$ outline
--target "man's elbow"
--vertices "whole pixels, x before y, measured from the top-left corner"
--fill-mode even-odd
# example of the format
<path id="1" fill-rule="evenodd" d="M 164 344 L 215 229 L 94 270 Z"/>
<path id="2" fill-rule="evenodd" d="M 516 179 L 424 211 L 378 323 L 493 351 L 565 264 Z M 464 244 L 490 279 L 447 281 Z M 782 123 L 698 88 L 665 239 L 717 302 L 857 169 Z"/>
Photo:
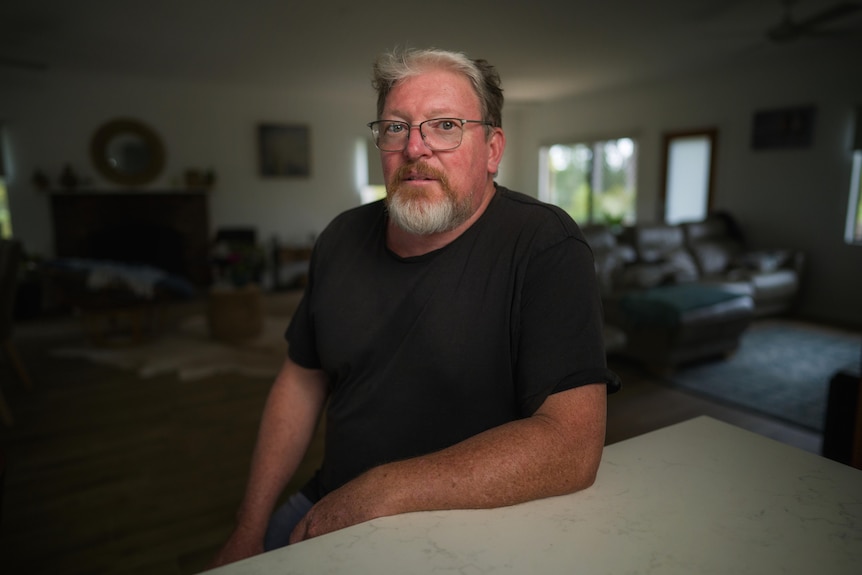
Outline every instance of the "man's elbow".
<path id="1" fill-rule="evenodd" d="M 596 481 L 598 475 L 598 471 L 600 463 L 600 455 L 596 459 L 591 458 L 586 461 L 580 461 L 574 474 L 574 480 L 572 485 L 571 492 L 577 492 L 591 487 Z"/>
<path id="2" fill-rule="evenodd" d="M 601 459 L 601 448 L 596 452 L 590 449 L 591 453 L 586 453 L 582 450 L 576 450 L 570 451 L 570 456 L 558 462 L 555 484 L 548 495 L 569 495 L 588 488 L 595 484 Z"/>
<path id="3" fill-rule="evenodd" d="M 579 491 L 591 487 L 596 481 L 598 474 L 598 464 L 597 464 L 583 471 L 581 480 L 576 490 Z"/>
<path id="4" fill-rule="evenodd" d="M 545 425 L 546 443 L 554 454 L 549 461 L 555 469 L 557 487 L 563 495 L 588 488 L 595 483 L 602 457 L 605 440 L 606 420 L 606 388 L 598 384 L 577 388 L 551 395 L 533 417 Z"/>

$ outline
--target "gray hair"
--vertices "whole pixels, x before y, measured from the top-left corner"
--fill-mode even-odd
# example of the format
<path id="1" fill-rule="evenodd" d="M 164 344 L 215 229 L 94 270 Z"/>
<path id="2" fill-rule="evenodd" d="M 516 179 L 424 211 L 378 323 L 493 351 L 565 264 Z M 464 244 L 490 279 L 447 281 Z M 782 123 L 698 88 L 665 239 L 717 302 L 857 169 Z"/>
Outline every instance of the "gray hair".
<path id="1" fill-rule="evenodd" d="M 483 59 L 472 60 L 463 53 L 432 49 L 397 49 L 380 55 L 374 63 L 372 85 L 377 92 L 377 116 L 381 118 L 385 105 L 386 99 L 396 83 L 407 78 L 412 77 L 427 71 L 443 69 L 464 75 L 471 83 L 480 101 L 483 120 L 491 123 L 495 127 L 502 127 L 503 92 L 499 75 L 494 67 Z"/>

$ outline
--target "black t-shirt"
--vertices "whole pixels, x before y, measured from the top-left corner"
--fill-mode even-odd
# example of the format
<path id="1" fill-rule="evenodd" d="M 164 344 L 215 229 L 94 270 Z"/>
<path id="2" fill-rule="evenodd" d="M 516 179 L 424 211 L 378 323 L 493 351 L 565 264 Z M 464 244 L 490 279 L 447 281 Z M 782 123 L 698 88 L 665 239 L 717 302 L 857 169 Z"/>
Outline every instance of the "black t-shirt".
<path id="1" fill-rule="evenodd" d="M 315 501 L 375 465 L 437 451 L 488 429 L 533 414 L 549 394 L 592 383 L 607 383 L 610 392 L 620 387 L 619 378 L 607 368 L 603 344 L 601 309 L 591 251 L 571 218 L 560 209 L 499 186 L 485 213 L 466 232 L 444 248 L 415 258 L 401 258 L 385 248 L 386 212 L 382 201 L 341 213 L 319 237 L 311 260 L 307 290 L 287 331 L 290 358 L 303 367 L 322 369 L 329 375 L 330 395 L 327 409 L 324 465 L 303 492 Z"/>

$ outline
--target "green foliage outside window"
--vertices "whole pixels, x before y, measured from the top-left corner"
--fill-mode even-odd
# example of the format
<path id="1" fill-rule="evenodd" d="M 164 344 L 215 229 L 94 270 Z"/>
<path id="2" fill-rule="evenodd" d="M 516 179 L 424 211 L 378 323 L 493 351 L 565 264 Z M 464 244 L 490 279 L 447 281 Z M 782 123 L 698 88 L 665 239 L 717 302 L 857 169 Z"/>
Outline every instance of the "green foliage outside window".
<path id="1" fill-rule="evenodd" d="M 4 180 L 0 177 L 0 238 L 10 238 L 12 235 L 11 215 L 8 207 L 7 194 Z"/>
<path id="2" fill-rule="evenodd" d="M 547 189 L 543 198 L 562 207 L 579 223 L 601 223 L 615 225 L 634 223 L 636 202 L 636 143 L 630 139 L 623 139 L 550 146 L 546 149 L 548 170 Z"/>

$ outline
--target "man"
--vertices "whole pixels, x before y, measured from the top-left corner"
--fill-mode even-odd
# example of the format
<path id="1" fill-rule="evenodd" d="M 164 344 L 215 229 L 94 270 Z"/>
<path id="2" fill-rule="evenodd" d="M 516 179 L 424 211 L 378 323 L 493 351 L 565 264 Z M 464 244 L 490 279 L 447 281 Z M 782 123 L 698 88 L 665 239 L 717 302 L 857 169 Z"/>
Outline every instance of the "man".
<path id="1" fill-rule="evenodd" d="M 595 479 L 604 443 L 607 392 L 620 386 L 617 376 L 607 369 L 601 335 L 601 313 L 591 252 L 573 221 L 562 211 L 496 185 L 494 179 L 506 142 L 501 125 L 502 93 L 495 68 L 457 53 L 432 50 L 387 54 L 374 64 L 379 120 L 369 125 L 381 156 L 387 191 L 386 202 L 366 205 L 341 214 L 319 237 L 312 260 L 307 291 L 288 329 L 289 353 L 264 409 L 248 485 L 235 530 L 216 560 L 217 565 L 382 516 L 425 510 L 498 507 L 588 488 Z M 273 514 L 276 500 L 302 458 L 326 404 L 325 461 L 313 481 Z"/>

